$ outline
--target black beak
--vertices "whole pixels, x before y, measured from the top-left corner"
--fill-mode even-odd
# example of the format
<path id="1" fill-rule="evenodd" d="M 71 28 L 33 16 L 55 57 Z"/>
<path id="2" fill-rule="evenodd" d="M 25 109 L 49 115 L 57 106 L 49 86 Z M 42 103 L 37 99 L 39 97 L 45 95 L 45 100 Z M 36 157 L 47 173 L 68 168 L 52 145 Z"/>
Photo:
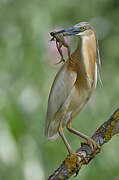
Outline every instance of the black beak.
<path id="1" fill-rule="evenodd" d="M 65 36 L 70 36 L 78 34 L 80 31 L 81 33 L 80 28 L 76 27 L 71 27 L 69 28 L 63 29 L 59 31 L 51 32 L 50 35 L 53 36 L 57 34 L 63 34 Z"/>

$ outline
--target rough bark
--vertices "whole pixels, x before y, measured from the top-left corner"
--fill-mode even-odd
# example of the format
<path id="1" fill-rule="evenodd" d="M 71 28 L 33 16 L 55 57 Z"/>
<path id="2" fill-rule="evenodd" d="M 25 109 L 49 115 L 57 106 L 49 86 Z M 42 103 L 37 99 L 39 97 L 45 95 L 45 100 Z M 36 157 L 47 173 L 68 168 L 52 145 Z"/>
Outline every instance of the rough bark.
<path id="1" fill-rule="evenodd" d="M 72 155 L 70 156 L 68 155 L 64 161 L 62 163 L 57 170 L 54 171 L 52 175 L 49 176 L 48 180 L 65 180 L 69 179 L 73 174 L 78 175 L 79 172 L 82 166 L 83 165 L 88 164 L 91 160 L 95 158 L 95 156 L 93 156 L 93 151 L 90 145 L 86 144 L 82 144 L 80 148 L 76 151 L 78 154 L 82 155 L 88 160 L 87 163 L 85 162 L 84 158 L 80 158 L 82 157 L 76 158 L 76 157 Z M 92 138 L 96 143 L 100 145 L 100 147 L 109 141 L 112 137 L 114 135 L 118 133 L 119 133 L 119 108 L 118 108 L 107 121 L 102 124 L 96 131 L 93 135 Z"/>

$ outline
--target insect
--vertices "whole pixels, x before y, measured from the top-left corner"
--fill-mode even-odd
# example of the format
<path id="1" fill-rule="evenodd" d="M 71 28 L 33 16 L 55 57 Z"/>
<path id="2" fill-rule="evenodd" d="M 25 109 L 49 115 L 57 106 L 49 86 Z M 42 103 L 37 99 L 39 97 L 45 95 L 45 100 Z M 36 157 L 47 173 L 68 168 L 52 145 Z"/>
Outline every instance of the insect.
<path id="1" fill-rule="evenodd" d="M 51 41 L 54 41 L 55 39 L 56 43 L 57 49 L 61 57 L 61 60 L 57 63 L 55 64 L 60 64 L 61 62 L 65 62 L 65 58 L 64 60 L 62 49 L 61 50 L 62 46 L 63 46 L 67 48 L 68 54 L 69 59 L 71 59 L 70 52 L 70 48 L 66 41 L 65 41 L 63 33 L 59 34 L 56 33 L 58 32 L 53 31 L 55 32 L 51 32 L 50 34 L 52 37 Z"/>

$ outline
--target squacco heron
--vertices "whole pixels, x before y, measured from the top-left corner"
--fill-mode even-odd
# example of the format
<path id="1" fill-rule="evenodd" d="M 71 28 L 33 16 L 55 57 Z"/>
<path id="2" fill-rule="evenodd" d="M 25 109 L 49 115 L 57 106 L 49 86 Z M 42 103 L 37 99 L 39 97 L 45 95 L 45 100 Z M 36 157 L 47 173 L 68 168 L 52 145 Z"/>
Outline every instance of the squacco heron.
<path id="1" fill-rule="evenodd" d="M 100 148 L 96 142 L 86 135 L 72 128 L 71 123 L 75 116 L 82 110 L 89 100 L 96 87 L 100 60 L 98 42 L 96 36 L 96 34 L 92 26 L 87 22 L 81 22 L 70 28 L 68 28 L 55 32 L 55 35 L 71 36 L 74 35 L 79 38 L 78 44 L 76 49 L 70 56 L 60 69 L 55 78 L 50 92 L 48 103 L 46 123 L 45 132 L 49 139 L 56 139 L 58 135 L 60 135 L 70 154 L 74 154 L 71 147 L 68 142 L 63 132 L 63 128 L 66 127 L 72 133 L 79 136 L 87 141 L 88 145 L 89 143 L 93 149 L 94 155 Z M 53 33 L 51 31 L 51 36 Z"/>

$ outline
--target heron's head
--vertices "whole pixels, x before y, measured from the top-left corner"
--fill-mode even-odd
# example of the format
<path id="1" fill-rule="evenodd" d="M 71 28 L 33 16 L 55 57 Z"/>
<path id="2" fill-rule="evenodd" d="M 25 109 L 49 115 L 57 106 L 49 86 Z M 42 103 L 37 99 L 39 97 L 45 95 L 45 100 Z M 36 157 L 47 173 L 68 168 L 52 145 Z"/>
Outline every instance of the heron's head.
<path id="1" fill-rule="evenodd" d="M 94 30 L 91 25 L 87 22 L 81 22 L 77 24 L 72 27 L 64 29 L 61 30 L 56 32 L 58 34 L 62 33 L 64 36 L 70 36 L 75 35 L 80 37 L 84 36 L 88 36 L 95 33 Z"/>

